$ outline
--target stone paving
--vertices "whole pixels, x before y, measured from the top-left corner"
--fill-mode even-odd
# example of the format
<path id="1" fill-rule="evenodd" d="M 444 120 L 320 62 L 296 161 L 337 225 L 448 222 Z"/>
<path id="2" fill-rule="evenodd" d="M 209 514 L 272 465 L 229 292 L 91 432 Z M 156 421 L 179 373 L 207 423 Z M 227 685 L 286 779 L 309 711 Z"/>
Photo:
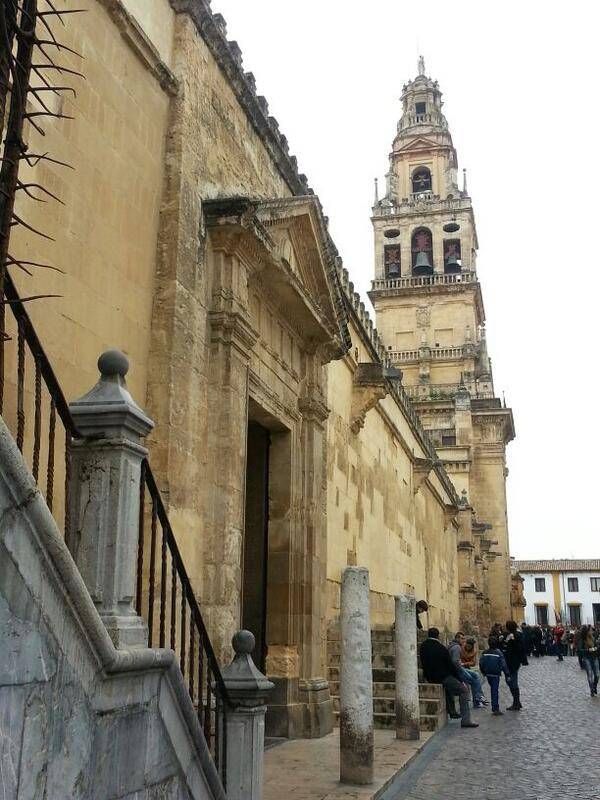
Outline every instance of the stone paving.
<path id="1" fill-rule="evenodd" d="M 397 741 L 392 731 L 376 730 L 374 734 L 374 783 L 368 786 L 350 786 L 339 782 L 339 728 L 331 734 L 320 739 L 287 741 L 265 751 L 263 800 L 370 800 L 391 785 L 400 770 L 420 753 L 429 742 L 432 734 L 424 732 L 420 740 L 415 742 Z"/>
<path id="2" fill-rule="evenodd" d="M 455 723 L 449 724 L 407 768 L 383 796 L 388 800 L 600 800 L 600 696 L 591 700 L 584 672 L 580 670 L 576 657 L 558 663 L 554 657 L 530 660 L 530 665 L 521 670 L 520 677 L 523 712 L 505 712 L 504 717 L 492 717 L 488 710 L 473 711 L 473 717 L 480 725 L 479 729 L 463 730 Z M 501 693 L 501 710 L 512 701 L 508 690 L 504 684 Z"/>

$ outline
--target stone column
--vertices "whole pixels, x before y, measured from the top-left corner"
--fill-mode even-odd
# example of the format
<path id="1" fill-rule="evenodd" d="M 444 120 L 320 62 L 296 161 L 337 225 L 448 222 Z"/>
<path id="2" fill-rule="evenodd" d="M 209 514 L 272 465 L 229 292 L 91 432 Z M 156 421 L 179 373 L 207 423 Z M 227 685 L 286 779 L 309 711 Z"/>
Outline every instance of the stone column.
<path id="1" fill-rule="evenodd" d="M 341 597 L 341 665 L 340 694 L 340 778 L 342 782 L 361 785 L 373 782 L 374 732 L 371 640 L 369 605 L 369 571 L 362 567 L 347 567 L 342 574 Z"/>
<path id="2" fill-rule="evenodd" d="M 395 663 L 396 667 L 395 682 L 396 738 L 406 740 L 415 740 L 420 738 L 420 718 L 417 649 L 416 602 L 413 596 L 401 595 L 395 598 Z"/>
<path id="3" fill-rule="evenodd" d="M 139 491 L 142 461 L 148 452 L 140 442 L 153 428 L 153 423 L 135 403 L 127 389 L 125 379 L 129 366 L 126 356 L 119 351 L 111 350 L 101 355 L 98 362 L 101 379 L 86 395 L 70 404 L 71 413 L 82 438 L 73 441 L 71 451 L 72 477 L 68 488 L 71 513 L 70 531 L 67 544 L 115 646 L 119 648 L 147 646 L 147 626 L 135 610 L 136 572 L 139 526 Z"/>
<path id="4" fill-rule="evenodd" d="M 266 707 L 266 699 L 274 686 L 256 667 L 251 657 L 255 644 L 255 637 L 250 631 L 240 630 L 233 636 L 232 644 L 235 655 L 230 665 L 223 669 L 222 674 L 232 705 L 227 711 L 227 794 L 228 800 L 261 800 L 262 796 L 265 721 Z"/>

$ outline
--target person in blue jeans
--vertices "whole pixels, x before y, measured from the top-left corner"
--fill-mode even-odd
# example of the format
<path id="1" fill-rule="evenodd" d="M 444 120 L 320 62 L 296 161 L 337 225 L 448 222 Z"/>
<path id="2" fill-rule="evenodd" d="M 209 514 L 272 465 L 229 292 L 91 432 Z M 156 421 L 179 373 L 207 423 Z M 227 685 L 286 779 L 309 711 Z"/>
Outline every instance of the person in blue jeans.
<path id="1" fill-rule="evenodd" d="M 453 641 L 449 644 L 448 648 L 452 661 L 456 667 L 459 674 L 459 679 L 471 687 L 472 698 L 474 709 L 483 708 L 486 704 L 480 677 L 475 670 L 465 668 L 461 663 L 461 651 L 466 641 L 465 634 L 459 631 L 456 634 Z"/>
<path id="2" fill-rule="evenodd" d="M 503 714 L 499 706 L 499 682 L 503 672 L 508 684 L 510 679 L 510 673 L 504 655 L 500 649 L 499 644 L 499 639 L 495 637 L 490 637 L 488 641 L 488 647 L 480 657 L 479 665 L 481 673 L 485 676 L 490 686 L 492 709 L 492 714 L 498 716 Z"/>

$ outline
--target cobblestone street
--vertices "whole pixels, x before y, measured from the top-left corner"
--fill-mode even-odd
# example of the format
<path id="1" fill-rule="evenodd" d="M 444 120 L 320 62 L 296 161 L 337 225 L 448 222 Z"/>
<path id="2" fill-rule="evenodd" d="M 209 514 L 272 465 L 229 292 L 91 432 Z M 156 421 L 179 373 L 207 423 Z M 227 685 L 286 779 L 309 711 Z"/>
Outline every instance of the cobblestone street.
<path id="1" fill-rule="evenodd" d="M 600 793 L 600 697 L 591 700 L 584 672 L 579 669 L 577 658 L 568 658 L 559 664 L 553 656 L 538 660 L 531 658 L 529 666 L 521 670 L 521 692 L 524 709 L 521 713 L 508 712 L 502 717 L 492 717 L 488 710 L 474 711 L 473 718 L 481 724 L 478 730 L 462 730 L 453 722 L 427 746 L 423 752 L 384 796 L 386 800 L 521 800 L 598 800 Z M 511 703 L 510 693 L 504 684 L 501 696 L 501 710 Z"/>

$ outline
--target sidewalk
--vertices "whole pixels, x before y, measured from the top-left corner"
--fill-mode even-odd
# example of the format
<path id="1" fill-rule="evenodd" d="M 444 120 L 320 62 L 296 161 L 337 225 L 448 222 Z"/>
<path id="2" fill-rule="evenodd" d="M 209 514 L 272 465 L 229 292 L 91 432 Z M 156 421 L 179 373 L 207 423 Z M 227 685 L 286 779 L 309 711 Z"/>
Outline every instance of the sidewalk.
<path id="1" fill-rule="evenodd" d="M 305 739 L 288 741 L 270 748 L 265 752 L 264 771 L 264 800 L 353 800 L 357 798 L 369 800 L 379 797 L 395 777 L 424 746 L 433 734 L 422 731 L 420 740 L 415 742 L 396 741 L 393 730 L 375 730 L 375 766 L 374 783 L 369 786 L 359 787 L 339 783 L 339 728 L 332 733 L 320 739 Z"/>

